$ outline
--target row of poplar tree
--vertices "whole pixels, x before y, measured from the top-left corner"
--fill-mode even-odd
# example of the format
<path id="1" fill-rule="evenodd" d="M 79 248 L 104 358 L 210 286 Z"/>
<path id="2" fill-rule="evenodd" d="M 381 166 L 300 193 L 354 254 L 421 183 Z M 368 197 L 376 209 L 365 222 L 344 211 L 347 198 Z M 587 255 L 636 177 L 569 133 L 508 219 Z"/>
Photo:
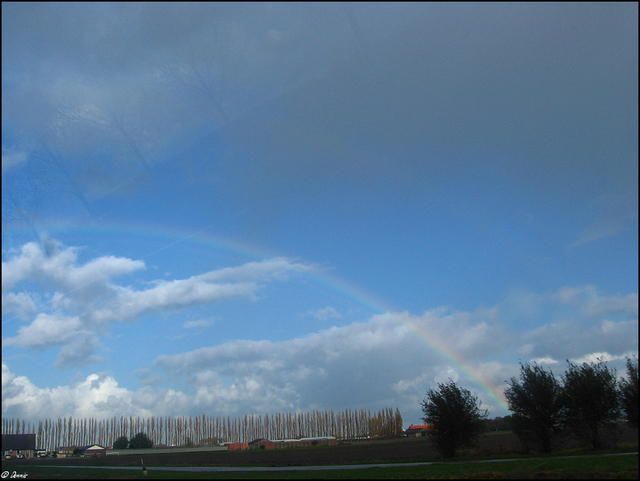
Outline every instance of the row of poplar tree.
<path id="1" fill-rule="evenodd" d="M 83 446 L 91 444 L 110 446 L 117 439 L 124 436 L 130 439 L 142 431 L 157 445 L 179 446 L 190 445 L 210 445 L 222 442 L 247 442 L 257 438 L 278 439 L 297 439 L 305 437 L 331 436 L 350 439 L 371 436 L 394 436 L 402 433 L 402 418 L 398 409 L 385 408 L 376 413 L 363 409 L 348 409 L 337 412 L 330 410 L 303 412 L 293 412 L 258 415 L 245 415 L 241 417 L 219 417 L 203 415 L 192 417 L 128 417 L 124 416 L 101 420 L 93 418 L 69 418 L 47 419 L 34 423 L 14 418 L 2 418 L 2 434 L 37 434 L 37 448 L 53 451 L 62 446 Z"/>

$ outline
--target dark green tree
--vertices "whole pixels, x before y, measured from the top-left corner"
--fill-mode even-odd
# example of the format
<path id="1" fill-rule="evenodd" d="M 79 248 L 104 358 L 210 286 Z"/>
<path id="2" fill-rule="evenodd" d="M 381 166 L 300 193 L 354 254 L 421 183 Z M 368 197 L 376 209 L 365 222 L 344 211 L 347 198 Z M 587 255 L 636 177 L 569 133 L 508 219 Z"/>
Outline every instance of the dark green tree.
<path id="1" fill-rule="evenodd" d="M 627 379 L 622 379 L 620 382 L 620 393 L 622 409 L 624 411 L 629 427 L 638 428 L 638 385 L 639 381 L 638 368 L 638 358 L 633 359 L 627 358 L 626 367 L 627 365 Z"/>
<path id="2" fill-rule="evenodd" d="M 595 363 L 583 363 L 580 367 L 568 361 L 569 367 L 564 377 L 563 396 L 565 408 L 563 419 L 564 425 L 578 438 L 586 441 L 595 449 L 601 449 L 606 443 L 607 439 L 615 434 L 615 423 L 620 419 L 620 394 L 618 389 L 615 369 L 610 369 L 605 362 L 599 360 Z"/>
<path id="3" fill-rule="evenodd" d="M 458 387 L 454 381 L 450 380 L 446 383 L 438 384 L 438 388 L 429 390 L 422 404 L 423 411 L 425 415 L 424 422 L 432 426 L 428 433 L 434 441 L 439 452 L 445 457 L 455 457 L 460 449 L 473 446 L 481 433 L 485 431 L 484 419 L 488 416 L 488 411 L 481 408 L 477 396 L 473 396 L 470 391 Z"/>
<path id="4" fill-rule="evenodd" d="M 129 444 L 128 438 L 125 436 L 120 436 L 122 437 L 117 438 L 113 444 L 113 449 L 127 449 Z"/>
<path id="5" fill-rule="evenodd" d="M 141 432 L 135 435 L 130 441 L 129 446 L 130 449 L 144 449 L 153 447 L 153 442 L 145 433 Z"/>
<path id="6" fill-rule="evenodd" d="M 540 366 L 533 364 L 521 364 L 520 375 L 520 381 L 513 377 L 508 381 L 509 387 L 504 391 L 510 409 L 513 414 L 511 421 L 513 430 L 527 447 L 531 446 L 545 453 L 551 452 L 554 441 L 562 431 L 563 401 L 562 388 L 561 384 L 551 371 L 547 372 Z"/>

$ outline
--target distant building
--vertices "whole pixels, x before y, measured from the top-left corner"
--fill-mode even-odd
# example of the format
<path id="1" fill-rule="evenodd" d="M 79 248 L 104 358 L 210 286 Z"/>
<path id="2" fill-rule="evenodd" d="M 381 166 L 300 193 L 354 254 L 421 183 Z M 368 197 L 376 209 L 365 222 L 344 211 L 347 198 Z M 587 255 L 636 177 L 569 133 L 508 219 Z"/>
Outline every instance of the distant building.
<path id="1" fill-rule="evenodd" d="M 36 434 L 3 434 L 1 442 L 2 456 L 19 457 L 23 457 L 30 458 L 35 457 L 36 445 Z"/>
<path id="2" fill-rule="evenodd" d="M 60 446 L 57 451 L 59 455 L 65 456 L 66 455 L 73 455 L 76 450 L 79 449 L 79 446 Z"/>
<path id="3" fill-rule="evenodd" d="M 410 436 L 420 437 L 421 436 L 426 435 L 426 431 L 430 430 L 433 427 L 430 425 L 410 425 L 408 429 L 404 431 L 405 435 Z"/>
<path id="4" fill-rule="evenodd" d="M 297 439 L 274 440 L 273 443 L 275 449 L 291 448 L 298 447 L 309 447 L 318 446 L 337 445 L 338 443 L 336 438 L 332 436 L 324 436 L 320 437 L 312 437 Z"/>
<path id="5" fill-rule="evenodd" d="M 271 441 L 267 439 L 263 438 L 258 438 L 248 443 L 249 449 L 274 449 L 274 443 Z"/>
<path id="6" fill-rule="evenodd" d="M 248 443 L 228 443 L 226 444 L 228 452 L 229 451 L 244 450 L 248 449 Z"/>
<path id="7" fill-rule="evenodd" d="M 79 450 L 79 454 L 85 457 L 101 457 L 106 456 L 106 448 L 99 445 L 89 445 Z"/>

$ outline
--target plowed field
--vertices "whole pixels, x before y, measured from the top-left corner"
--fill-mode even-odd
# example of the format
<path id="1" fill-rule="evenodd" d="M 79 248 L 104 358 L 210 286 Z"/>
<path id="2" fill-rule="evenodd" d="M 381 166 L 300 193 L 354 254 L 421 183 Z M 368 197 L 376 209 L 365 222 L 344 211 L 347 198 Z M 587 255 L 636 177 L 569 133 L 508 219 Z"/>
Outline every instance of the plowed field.
<path id="1" fill-rule="evenodd" d="M 154 454 L 110 456 L 99 458 L 40 459 L 30 461 L 35 464 L 82 465 L 141 466 L 141 461 L 148 466 L 177 466 L 181 465 L 200 466 L 212 465 L 253 466 L 294 466 L 397 462 L 416 462 L 435 458 L 439 455 L 428 438 L 402 438 L 388 441 L 361 441 L 330 446 L 268 450 L 223 451 L 165 454 Z M 485 456 L 493 454 L 517 453 L 522 452 L 522 447 L 515 435 L 511 433 L 493 433 L 482 436 L 473 452 Z M 636 430 L 624 429 L 618 440 L 624 443 L 637 442 L 638 435 Z"/>

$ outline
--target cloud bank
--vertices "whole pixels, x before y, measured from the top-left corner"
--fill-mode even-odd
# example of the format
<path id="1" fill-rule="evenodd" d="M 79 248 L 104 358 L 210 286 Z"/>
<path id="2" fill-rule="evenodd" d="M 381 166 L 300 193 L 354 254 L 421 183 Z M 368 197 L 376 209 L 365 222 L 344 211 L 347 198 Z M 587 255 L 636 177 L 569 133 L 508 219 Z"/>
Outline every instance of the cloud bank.
<path id="1" fill-rule="evenodd" d="M 220 412 L 232 414 L 358 407 L 377 409 L 390 405 L 400 408 L 414 422 L 419 422 L 419 407 L 426 390 L 449 378 L 471 386 L 496 415 L 505 414 L 490 395 L 501 396 L 505 381 L 518 373 L 514 355 L 525 361 L 534 360 L 557 369 L 566 359 L 583 360 L 599 356 L 623 367 L 624 357 L 637 353 L 638 323 L 638 294 L 602 295 L 592 286 L 569 286 L 546 294 L 515 293 L 496 306 L 466 312 L 443 306 L 417 315 L 406 312 L 387 312 L 365 320 L 282 341 L 238 339 L 170 355 L 158 355 L 151 365 L 138 369 L 137 376 L 143 388 L 122 387 L 112 374 L 94 373 L 68 386 L 38 387 L 26 377 L 14 374 L 9 362 L 3 362 L 3 415 L 37 419 L 44 412 L 53 417 L 60 415 L 107 417 L 118 415 L 193 415 L 203 412 Z M 312 269 L 307 264 L 275 259 L 211 271 L 188 279 L 154 282 L 151 288 L 139 290 L 115 284 L 113 277 L 145 268 L 142 262 L 106 256 L 77 264 L 77 249 L 52 242 L 48 252 L 43 245 L 27 244 L 2 264 L 7 298 L 28 281 L 66 289 L 49 296 L 48 308 L 26 316 L 33 319 L 3 341 L 5 345 L 40 350 L 60 347 L 57 367 L 72 367 L 103 360 L 97 355 L 100 339 L 113 322 L 133 322 L 146 312 L 185 309 L 190 305 L 239 298 L 250 302 L 267 282 L 287 280 L 290 272 Z M 184 323 L 184 329 L 209 328 L 214 320 L 203 319 Z M 7 303 L 8 311 L 25 314 L 15 304 Z M 318 313 L 335 313 L 326 306 Z"/>

